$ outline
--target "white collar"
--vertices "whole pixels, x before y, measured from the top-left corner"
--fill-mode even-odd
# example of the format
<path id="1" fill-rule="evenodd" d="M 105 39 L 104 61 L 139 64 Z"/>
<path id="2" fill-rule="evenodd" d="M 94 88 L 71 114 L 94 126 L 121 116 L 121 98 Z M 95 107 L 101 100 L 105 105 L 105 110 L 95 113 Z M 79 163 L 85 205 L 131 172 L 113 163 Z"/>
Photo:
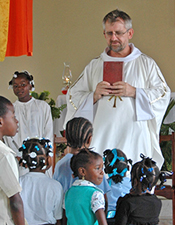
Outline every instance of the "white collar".
<path id="1" fill-rule="evenodd" d="M 93 187 L 97 189 L 98 190 L 103 193 L 103 191 L 92 183 L 92 182 L 86 180 L 78 179 L 77 181 L 76 179 L 72 185 L 73 186 L 84 186 Z"/>
<path id="2" fill-rule="evenodd" d="M 102 60 L 105 61 L 117 61 L 128 62 L 133 60 L 140 56 L 142 54 L 140 50 L 133 45 L 135 44 L 129 43 L 129 45 L 131 48 L 131 54 L 127 55 L 129 56 L 123 57 L 112 57 L 107 54 L 107 53 L 109 50 L 108 46 L 101 55 Z"/>

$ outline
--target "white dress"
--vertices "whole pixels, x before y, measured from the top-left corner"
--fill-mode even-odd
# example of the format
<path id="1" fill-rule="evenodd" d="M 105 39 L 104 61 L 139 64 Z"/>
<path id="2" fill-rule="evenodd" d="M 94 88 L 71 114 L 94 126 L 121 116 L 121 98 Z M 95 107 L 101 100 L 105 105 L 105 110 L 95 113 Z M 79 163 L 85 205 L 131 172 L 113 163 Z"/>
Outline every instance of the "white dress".
<path id="1" fill-rule="evenodd" d="M 141 160 L 140 152 L 156 161 L 158 166 L 161 167 L 164 160 L 159 145 L 159 132 L 162 120 L 170 99 L 170 90 L 166 83 L 164 78 L 159 68 L 153 59 L 140 52 L 133 44 L 130 44 L 132 50 L 131 54 L 123 58 L 111 57 L 107 55 L 108 48 L 101 54 L 99 58 L 93 59 L 85 68 L 83 72 L 76 81 L 70 88 L 67 95 L 67 113 L 65 123 L 73 117 L 81 116 L 90 120 L 93 124 L 94 129 L 91 147 L 95 147 L 95 150 L 102 155 L 104 150 L 116 148 L 120 149 L 130 158 L 135 162 Z M 123 61 L 123 81 L 128 83 L 136 88 L 136 98 L 126 97 L 122 97 L 122 102 L 118 97 L 116 101 L 116 109 L 114 106 L 114 98 L 109 100 L 111 96 L 104 96 L 93 105 L 93 94 L 96 88 L 97 84 L 103 80 L 103 61 Z"/>

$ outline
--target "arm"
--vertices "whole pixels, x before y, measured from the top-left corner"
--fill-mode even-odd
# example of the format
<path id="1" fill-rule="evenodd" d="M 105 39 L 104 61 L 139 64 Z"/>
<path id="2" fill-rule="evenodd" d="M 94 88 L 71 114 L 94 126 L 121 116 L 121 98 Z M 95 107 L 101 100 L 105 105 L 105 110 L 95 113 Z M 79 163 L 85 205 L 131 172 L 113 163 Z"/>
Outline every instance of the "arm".
<path id="1" fill-rule="evenodd" d="M 67 220 L 65 210 L 63 207 L 63 215 L 61 225 L 67 225 Z"/>
<path id="2" fill-rule="evenodd" d="M 61 223 L 62 225 L 61 220 L 57 220 L 56 224 L 54 225 L 61 225 Z"/>
<path id="3" fill-rule="evenodd" d="M 24 225 L 25 223 L 24 216 L 23 203 L 21 198 L 18 192 L 17 194 L 16 194 L 9 198 L 10 202 L 10 207 L 13 220 L 15 225 Z"/>
<path id="4" fill-rule="evenodd" d="M 98 221 L 98 224 L 101 225 L 107 225 L 106 216 L 104 212 L 104 209 L 100 209 L 96 211 L 95 214 Z"/>

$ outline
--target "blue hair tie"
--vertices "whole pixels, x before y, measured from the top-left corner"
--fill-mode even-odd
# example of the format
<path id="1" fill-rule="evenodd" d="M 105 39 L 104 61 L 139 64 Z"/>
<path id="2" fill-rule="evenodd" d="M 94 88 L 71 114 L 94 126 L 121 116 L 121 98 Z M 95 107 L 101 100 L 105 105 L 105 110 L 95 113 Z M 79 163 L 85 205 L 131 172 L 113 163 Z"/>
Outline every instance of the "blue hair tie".
<path id="1" fill-rule="evenodd" d="M 114 170 L 113 168 L 113 173 L 108 174 L 109 178 L 116 175 L 119 175 L 123 177 L 125 173 L 126 171 L 127 173 L 127 168 L 123 169 L 124 170 L 120 173 L 117 172 L 117 168 L 115 168 Z"/>
<path id="2" fill-rule="evenodd" d="M 119 160 L 120 161 L 124 161 L 124 157 L 118 157 L 117 154 L 117 149 L 113 149 L 112 152 L 114 156 L 114 157 L 109 166 L 111 166 L 112 167 L 118 158 Z"/>
<path id="3" fill-rule="evenodd" d="M 152 167 L 147 170 L 150 172 L 154 171 L 153 170 L 153 168 Z"/>
<path id="4" fill-rule="evenodd" d="M 35 148 L 38 152 L 40 149 L 36 144 Z"/>
<path id="5" fill-rule="evenodd" d="M 23 143 L 22 148 L 25 149 L 26 149 L 26 147 Z"/>

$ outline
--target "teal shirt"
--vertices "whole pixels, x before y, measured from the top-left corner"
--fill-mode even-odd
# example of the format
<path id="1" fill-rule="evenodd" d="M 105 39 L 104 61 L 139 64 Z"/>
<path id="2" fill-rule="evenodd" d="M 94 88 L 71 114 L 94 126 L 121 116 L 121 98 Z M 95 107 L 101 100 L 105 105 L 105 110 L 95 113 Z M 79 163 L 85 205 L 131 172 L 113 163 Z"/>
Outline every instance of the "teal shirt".
<path id="1" fill-rule="evenodd" d="M 98 224 L 96 217 L 94 213 L 91 208 L 91 199 L 94 192 L 100 190 L 95 187 L 87 186 L 73 186 L 66 192 L 65 199 L 65 205 L 67 221 L 67 225 L 91 225 Z"/>

